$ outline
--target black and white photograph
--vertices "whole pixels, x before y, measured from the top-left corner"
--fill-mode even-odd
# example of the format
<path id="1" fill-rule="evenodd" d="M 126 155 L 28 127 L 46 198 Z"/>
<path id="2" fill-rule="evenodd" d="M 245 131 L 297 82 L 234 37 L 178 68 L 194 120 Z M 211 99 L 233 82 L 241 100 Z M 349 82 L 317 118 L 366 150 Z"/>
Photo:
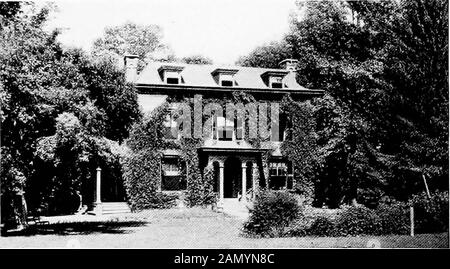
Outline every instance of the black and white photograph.
<path id="1" fill-rule="evenodd" d="M 343 249 L 449 249 L 449 37 L 447 0 L 166 0 L 63 0 L 59 1 L 0 1 L 0 42 L 1 226 L 0 249 L 110 249 L 235 250 L 233 255 L 193 256 L 179 251 L 170 257 L 171 264 L 196 264 L 203 267 L 214 263 L 273 264 L 278 262 L 277 254 L 263 250 Z"/>

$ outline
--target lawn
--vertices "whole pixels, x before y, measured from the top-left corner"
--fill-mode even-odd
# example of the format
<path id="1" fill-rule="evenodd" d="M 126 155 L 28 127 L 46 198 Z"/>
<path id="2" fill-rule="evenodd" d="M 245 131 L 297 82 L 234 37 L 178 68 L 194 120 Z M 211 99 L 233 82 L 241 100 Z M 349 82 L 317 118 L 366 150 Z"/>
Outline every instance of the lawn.
<path id="1" fill-rule="evenodd" d="M 260 239 L 243 237 L 239 232 L 243 222 L 237 218 L 214 212 L 209 209 L 195 208 L 190 209 L 182 208 L 164 210 L 148 210 L 138 213 L 110 217 L 92 221 L 59 223 L 47 225 L 40 229 L 33 229 L 25 234 L 0 237 L 0 248 L 64 248 L 68 247 L 95 248 L 365 248 L 369 246 L 378 246 L 382 248 L 449 248 L 448 233 L 428 235 L 424 234 L 413 237 L 407 236 L 390 236 L 372 237 L 374 236 L 328 238 L 324 237 L 274 238 L 266 238 Z"/>

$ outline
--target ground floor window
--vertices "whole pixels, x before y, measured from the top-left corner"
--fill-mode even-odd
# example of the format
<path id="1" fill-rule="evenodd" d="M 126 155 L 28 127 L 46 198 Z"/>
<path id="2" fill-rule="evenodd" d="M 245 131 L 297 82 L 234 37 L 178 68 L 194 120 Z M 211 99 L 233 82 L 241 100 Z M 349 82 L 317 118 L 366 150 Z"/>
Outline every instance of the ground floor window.
<path id="1" fill-rule="evenodd" d="M 166 191 L 172 191 L 185 190 L 187 186 L 186 178 L 182 171 L 184 164 L 178 157 L 173 157 L 171 158 L 163 158 L 161 167 L 162 169 L 161 190 Z"/>
<path id="2" fill-rule="evenodd" d="M 273 190 L 292 189 L 293 187 L 292 167 L 290 162 L 286 161 L 279 160 L 269 161 L 269 188 Z"/>

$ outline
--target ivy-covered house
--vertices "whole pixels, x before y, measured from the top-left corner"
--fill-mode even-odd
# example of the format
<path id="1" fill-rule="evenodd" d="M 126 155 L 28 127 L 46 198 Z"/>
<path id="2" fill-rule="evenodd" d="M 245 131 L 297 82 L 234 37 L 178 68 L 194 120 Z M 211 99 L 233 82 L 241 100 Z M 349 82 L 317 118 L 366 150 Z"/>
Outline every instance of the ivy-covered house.
<path id="1" fill-rule="evenodd" d="M 166 134 L 165 139 L 178 143 L 183 136 L 198 138 L 194 147 L 188 150 L 188 154 L 178 147 L 162 147 L 160 151 L 156 187 L 157 191 L 164 193 L 182 192 L 193 188 L 192 184 L 211 184 L 210 188 L 218 200 L 220 205 L 227 199 L 247 200 L 252 198 L 258 188 L 281 189 L 293 189 L 296 183 L 294 172 L 295 168 L 291 158 L 282 154 L 281 145 L 288 136 L 286 131 L 291 123 L 283 111 L 281 102 L 289 95 L 290 100 L 300 101 L 323 95 L 324 91 L 310 89 L 300 86 L 296 80 L 296 60 L 288 59 L 280 62 L 280 69 L 270 69 L 234 66 L 202 65 L 159 62 L 151 62 L 141 72 L 137 72 L 138 56 L 129 55 L 125 57 L 126 79 L 134 84 L 138 92 L 138 100 L 142 110 L 147 114 L 164 104 L 171 103 L 163 125 Z M 209 181 L 193 181 L 189 174 L 198 169 L 202 177 L 212 177 Z M 185 119 L 176 118 L 174 111 L 180 110 L 188 102 L 188 111 L 184 110 Z M 241 115 L 237 110 L 228 113 L 228 103 L 244 109 Z M 263 129 L 268 130 L 268 135 L 262 137 Z M 219 106 L 224 109 L 222 114 L 217 112 Z M 236 102 L 241 102 L 243 106 L 239 107 Z M 193 117 L 186 120 L 186 115 Z M 266 125 L 259 124 L 264 120 Z M 249 136 L 252 132 L 257 136 Z M 195 102 L 201 100 L 200 104 Z"/>

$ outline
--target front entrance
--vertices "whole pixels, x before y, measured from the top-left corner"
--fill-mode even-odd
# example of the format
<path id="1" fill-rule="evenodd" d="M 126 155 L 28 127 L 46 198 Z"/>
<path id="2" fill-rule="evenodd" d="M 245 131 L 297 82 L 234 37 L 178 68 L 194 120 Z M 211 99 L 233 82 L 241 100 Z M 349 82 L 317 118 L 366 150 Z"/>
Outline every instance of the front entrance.
<path id="1" fill-rule="evenodd" d="M 241 163 L 239 159 L 235 157 L 228 157 L 224 164 L 224 198 L 237 198 L 238 194 L 241 189 L 241 179 L 242 175 L 241 168 Z"/>

